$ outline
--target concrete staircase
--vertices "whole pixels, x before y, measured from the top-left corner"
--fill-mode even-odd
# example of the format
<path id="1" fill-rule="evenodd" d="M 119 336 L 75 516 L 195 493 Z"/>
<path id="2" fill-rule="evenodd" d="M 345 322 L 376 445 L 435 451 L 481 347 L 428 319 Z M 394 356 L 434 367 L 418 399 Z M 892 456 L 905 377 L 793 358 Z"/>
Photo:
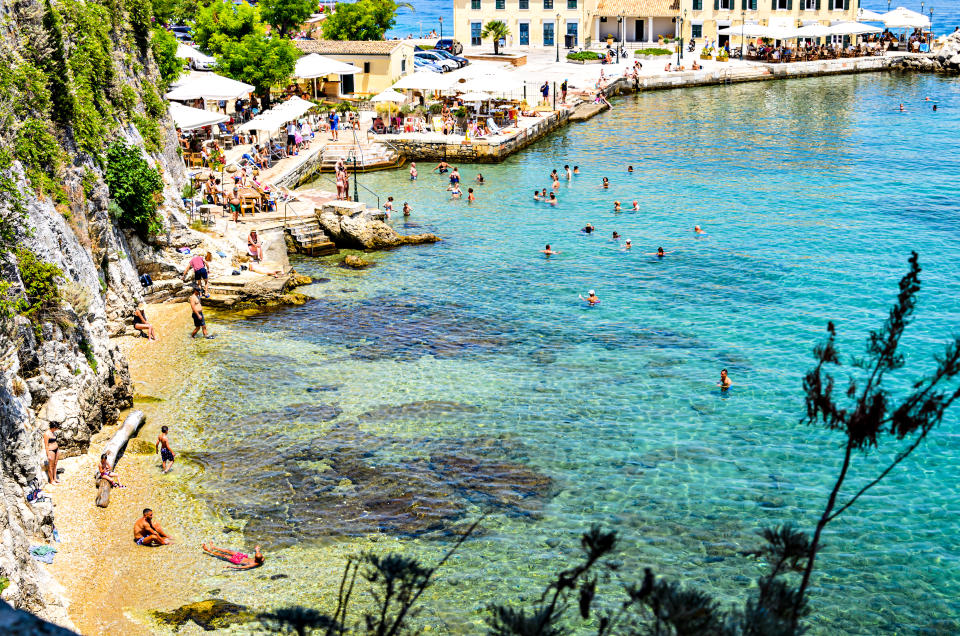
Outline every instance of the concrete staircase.
<path id="1" fill-rule="evenodd" d="M 379 169 L 398 166 L 402 164 L 402 157 L 391 147 L 385 144 L 377 142 L 370 143 L 362 142 L 356 144 L 352 143 L 330 142 L 323 148 L 320 166 L 321 171 L 332 172 L 338 160 L 342 159 L 349 169 L 352 170 L 354 156 L 357 161 L 357 169 L 363 171 L 373 169 Z"/>
<path id="2" fill-rule="evenodd" d="M 315 256 L 336 253 L 337 248 L 325 233 L 315 218 L 306 218 L 286 223 L 286 233 L 296 246 L 297 252 Z"/>

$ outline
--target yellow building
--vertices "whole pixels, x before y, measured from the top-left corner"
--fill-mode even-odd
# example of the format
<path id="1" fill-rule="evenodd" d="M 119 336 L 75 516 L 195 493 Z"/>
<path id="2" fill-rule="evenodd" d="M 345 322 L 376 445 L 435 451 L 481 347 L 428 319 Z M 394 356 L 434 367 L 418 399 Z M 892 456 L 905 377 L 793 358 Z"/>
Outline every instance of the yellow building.
<path id="1" fill-rule="evenodd" d="M 736 27 L 745 23 L 772 26 L 797 27 L 817 23 L 828 25 L 843 21 L 856 21 L 860 0 L 682 0 L 684 8 L 682 19 L 684 39 L 707 37 L 722 46 L 730 40 L 729 36 L 717 36 L 717 30 L 726 27 Z M 739 42 L 739 38 L 734 36 L 733 41 Z"/>
<path id="2" fill-rule="evenodd" d="M 404 41 L 348 41 L 326 40 L 293 40 L 295 46 L 304 54 L 314 53 L 356 66 L 362 71 L 353 75 L 339 75 L 339 82 L 325 82 L 324 92 L 338 96 L 359 95 L 373 95 L 389 88 L 403 76 L 413 72 L 414 64 L 413 45 Z"/>
<path id="3" fill-rule="evenodd" d="M 682 32 L 684 39 L 706 37 L 724 44 L 729 38 L 717 35 L 717 29 L 746 22 L 799 26 L 816 22 L 825 23 L 855 19 L 860 0 L 454 0 L 454 37 L 466 47 L 492 47 L 492 41 L 480 38 L 484 25 L 491 20 L 504 21 L 511 33 L 503 44 L 510 50 L 551 47 L 570 48 L 587 48 L 605 45 L 609 37 L 632 48 L 657 43 L 660 36 L 675 37 Z"/>

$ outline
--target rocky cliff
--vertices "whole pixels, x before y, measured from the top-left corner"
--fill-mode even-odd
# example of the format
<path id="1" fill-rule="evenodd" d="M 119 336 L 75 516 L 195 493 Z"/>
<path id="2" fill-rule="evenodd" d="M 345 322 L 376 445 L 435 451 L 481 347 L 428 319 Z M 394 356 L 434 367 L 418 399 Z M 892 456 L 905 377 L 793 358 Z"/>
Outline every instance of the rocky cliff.
<path id="1" fill-rule="evenodd" d="M 131 403 L 130 378 L 124 358 L 110 336 L 121 331 L 141 294 L 140 270 L 174 268 L 160 248 L 179 233 L 188 233 L 178 206 L 183 173 L 174 132 L 161 100 L 162 84 L 151 48 L 149 6 L 106 0 L 4 0 L 5 27 L 0 38 L 0 353 L 0 598 L 14 607 L 67 622 L 48 576 L 29 555 L 29 546 L 51 542 L 56 522 L 56 490 L 52 502 L 31 503 L 25 498 L 34 485 L 46 485 L 42 434 L 53 421 L 61 424 L 61 457 L 85 452 L 93 434 Z M 119 140 L 162 177 L 162 184 L 152 195 L 157 217 L 152 239 L 136 240 L 104 179 L 109 167 L 107 147 Z M 10 607 L 0 602 L 0 626 L 20 618 L 2 615 Z"/>

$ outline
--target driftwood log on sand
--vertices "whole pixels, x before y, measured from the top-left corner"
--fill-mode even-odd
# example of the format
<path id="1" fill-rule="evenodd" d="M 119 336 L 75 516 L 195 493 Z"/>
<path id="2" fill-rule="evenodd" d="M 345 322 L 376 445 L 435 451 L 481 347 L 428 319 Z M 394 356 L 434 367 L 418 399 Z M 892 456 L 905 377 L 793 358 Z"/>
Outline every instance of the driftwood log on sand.
<path id="1" fill-rule="evenodd" d="M 115 468 L 118 461 L 130 438 L 135 436 L 145 421 L 145 414 L 140 410 L 134 410 L 124 419 L 123 423 L 103 448 L 102 452 L 107 454 L 107 459 L 111 466 Z M 108 506 L 112 485 L 109 480 L 100 478 L 98 457 L 97 486 L 97 494 L 95 502 L 98 507 L 106 508 Z"/>

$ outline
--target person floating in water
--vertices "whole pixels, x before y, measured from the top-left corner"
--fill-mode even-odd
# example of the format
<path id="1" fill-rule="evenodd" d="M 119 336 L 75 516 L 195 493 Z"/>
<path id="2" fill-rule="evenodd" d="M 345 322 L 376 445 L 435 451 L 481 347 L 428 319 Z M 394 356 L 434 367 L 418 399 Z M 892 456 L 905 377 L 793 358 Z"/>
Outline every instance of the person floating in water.
<path id="1" fill-rule="evenodd" d="M 541 254 L 542 253 L 548 258 L 552 255 L 556 255 L 560 253 L 559 251 L 552 250 L 551 245 L 547 243 L 544 250 L 541 250 Z"/>
<path id="2" fill-rule="evenodd" d="M 899 105 L 899 111 L 901 112 L 905 112 L 904 106 L 901 102 Z"/>
<path id="3" fill-rule="evenodd" d="M 479 185 L 483 185 L 485 182 L 485 180 L 482 174 L 478 172 L 476 179 L 476 183 Z"/>
<path id="4" fill-rule="evenodd" d="M 701 228 L 699 225 L 695 225 L 694 230 L 694 234 L 697 236 L 706 236 L 706 234 Z"/>
<path id="5" fill-rule="evenodd" d="M 639 211 L 639 204 L 637 200 L 634 200 L 632 203 L 632 210 L 635 211 Z"/>
<path id="6" fill-rule="evenodd" d="M 603 177 L 602 184 L 603 188 L 609 188 L 609 181 L 607 177 Z"/>
<path id="7" fill-rule="evenodd" d="M 468 197 L 467 199 L 469 203 L 473 203 L 476 199 L 473 188 L 468 188 Z"/>
<path id="8" fill-rule="evenodd" d="M 632 244 L 631 239 L 626 239 L 624 247 L 625 250 L 629 250 L 632 248 Z"/>
<path id="9" fill-rule="evenodd" d="M 541 199 L 540 194 L 538 190 L 535 190 L 533 196 L 535 201 L 540 201 Z"/>
<path id="10" fill-rule="evenodd" d="M 580 299 L 585 301 L 592 306 L 596 305 L 600 303 L 600 299 L 596 295 L 593 289 L 589 290 L 586 299 L 583 295 L 579 295 Z"/>
<path id="11" fill-rule="evenodd" d="M 619 200 L 615 200 L 614 203 L 614 211 L 618 212 L 621 211 L 621 204 Z"/>
<path id="12" fill-rule="evenodd" d="M 549 195 L 549 199 L 548 201 L 550 205 L 557 205 L 558 201 L 554 193 L 551 192 Z"/>
<path id="13" fill-rule="evenodd" d="M 726 369 L 725 368 L 721 370 L 720 379 L 717 386 L 721 387 L 722 390 L 727 390 L 732 386 L 732 382 L 729 377 Z"/>
<path id="14" fill-rule="evenodd" d="M 244 553 L 216 547 L 212 544 L 202 543 L 201 547 L 204 552 L 210 555 L 230 562 L 233 566 L 227 566 L 226 569 L 241 570 L 246 570 L 255 568 L 264 564 L 265 558 L 261 552 L 259 545 L 255 547 L 255 552 L 252 557 Z"/>
<path id="15" fill-rule="evenodd" d="M 630 166 L 628 166 L 627 172 L 631 174 L 634 172 L 634 169 L 632 165 Z"/>
<path id="16" fill-rule="evenodd" d="M 575 165 L 573 169 L 573 173 L 574 175 L 578 175 L 580 174 L 579 167 Z"/>
<path id="17" fill-rule="evenodd" d="M 617 231 L 613 231 L 612 234 L 612 240 L 616 241 L 619 240 L 620 236 L 618 232 Z"/>
<path id="18" fill-rule="evenodd" d="M 593 232 L 595 228 L 594 227 L 591 223 L 587 223 L 585 227 L 580 230 L 584 233 L 589 234 Z"/>
<path id="19" fill-rule="evenodd" d="M 665 252 L 662 246 L 659 246 L 656 253 L 647 253 L 644 255 L 653 255 L 659 257 L 657 258 L 662 258 L 667 254 L 672 253 L 672 251 L 670 252 Z"/>

